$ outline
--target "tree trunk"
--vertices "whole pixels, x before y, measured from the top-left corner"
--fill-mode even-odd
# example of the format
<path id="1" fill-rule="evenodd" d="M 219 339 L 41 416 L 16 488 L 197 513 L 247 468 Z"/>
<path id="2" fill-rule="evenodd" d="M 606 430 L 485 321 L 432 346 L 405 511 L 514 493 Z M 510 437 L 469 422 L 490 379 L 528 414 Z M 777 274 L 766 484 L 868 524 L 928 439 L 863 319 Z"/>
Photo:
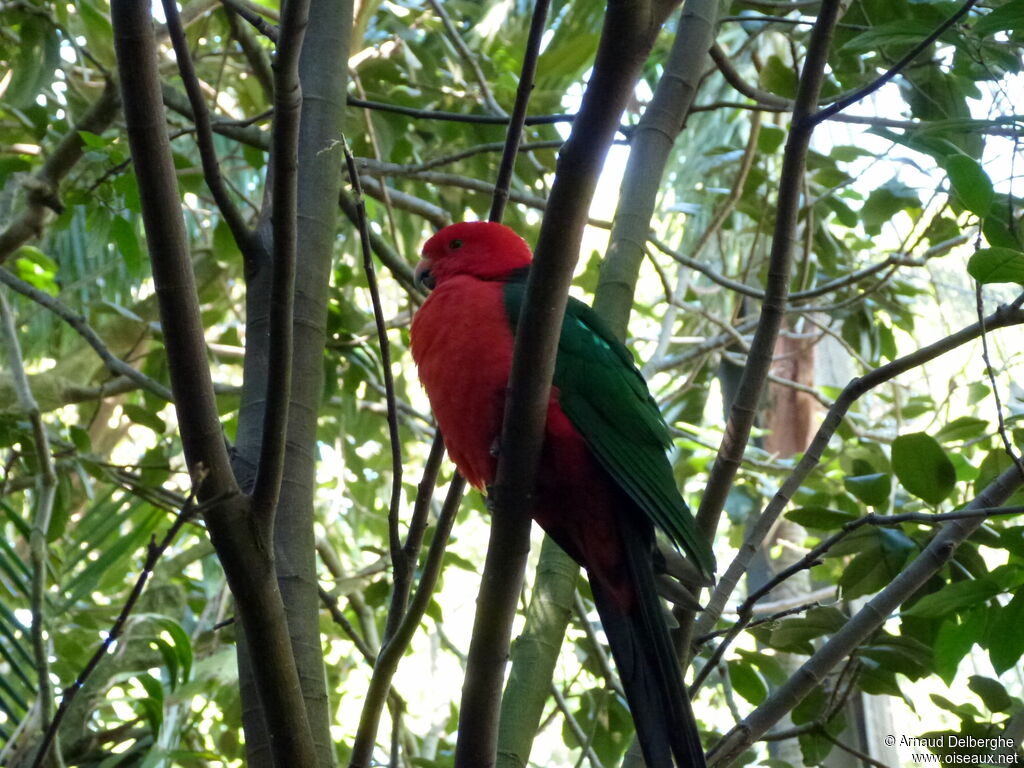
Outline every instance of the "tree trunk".
<path id="1" fill-rule="evenodd" d="M 299 173 L 298 254 L 294 318 L 293 372 L 285 466 L 274 535 L 276 566 L 309 719 L 321 767 L 334 763 L 329 728 L 329 713 L 320 640 L 313 521 L 317 415 L 322 394 L 326 312 L 341 165 L 340 135 L 345 96 L 352 13 L 352 1 L 313 0 L 300 63 L 303 99 L 298 160 Z M 247 265 L 247 316 L 244 384 L 235 455 L 236 474 L 244 484 L 251 482 L 259 453 L 267 375 L 280 367 L 281 361 L 270 360 L 268 346 L 269 300 L 271 276 L 269 216 L 257 232 L 257 246 Z M 261 707 L 254 687 L 244 643 L 238 647 L 248 765 L 257 768 L 271 765 Z"/>

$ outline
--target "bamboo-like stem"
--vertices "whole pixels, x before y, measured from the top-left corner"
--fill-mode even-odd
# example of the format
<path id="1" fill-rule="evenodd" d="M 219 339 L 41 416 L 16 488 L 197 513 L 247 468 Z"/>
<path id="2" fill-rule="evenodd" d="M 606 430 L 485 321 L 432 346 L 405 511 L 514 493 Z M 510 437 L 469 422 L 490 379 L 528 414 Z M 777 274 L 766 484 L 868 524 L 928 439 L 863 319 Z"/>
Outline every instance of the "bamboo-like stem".
<path id="1" fill-rule="evenodd" d="M 498 737 L 497 768 L 525 768 L 550 690 L 556 662 L 572 611 L 580 567 L 549 537 L 545 536 L 536 568 L 534 586 L 526 612 L 524 628 L 511 651 L 509 676 L 502 699 Z"/>
<path id="2" fill-rule="evenodd" d="M 619 338 L 625 338 L 636 285 L 660 185 L 669 156 L 695 98 L 715 32 L 721 4 L 719 0 L 685 0 L 675 36 L 663 73 L 632 137 L 630 153 L 620 190 L 607 253 L 601 268 L 594 306 Z"/>

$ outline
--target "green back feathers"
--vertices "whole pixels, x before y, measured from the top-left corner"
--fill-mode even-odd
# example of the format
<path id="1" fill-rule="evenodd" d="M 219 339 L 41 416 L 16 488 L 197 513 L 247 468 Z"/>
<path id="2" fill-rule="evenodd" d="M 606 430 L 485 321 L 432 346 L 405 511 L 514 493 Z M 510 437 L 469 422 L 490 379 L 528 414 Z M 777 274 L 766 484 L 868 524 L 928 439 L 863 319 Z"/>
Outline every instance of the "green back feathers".
<path id="1" fill-rule="evenodd" d="M 553 383 L 559 390 L 559 402 L 567 417 L 584 438 L 601 464 L 655 524 L 709 576 L 715 571 L 714 558 L 706 538 L 697 530 L 693 519 L 678 489 L 665 451 L 672 445 L 667 427 L 630 352 L 612 333 L 590 307 L 570 297 L 563 322 Z M 525 291 L 525 279 L 506 283 L 504 293 L 506 308 L 513 330 L 517 323 Z"/>

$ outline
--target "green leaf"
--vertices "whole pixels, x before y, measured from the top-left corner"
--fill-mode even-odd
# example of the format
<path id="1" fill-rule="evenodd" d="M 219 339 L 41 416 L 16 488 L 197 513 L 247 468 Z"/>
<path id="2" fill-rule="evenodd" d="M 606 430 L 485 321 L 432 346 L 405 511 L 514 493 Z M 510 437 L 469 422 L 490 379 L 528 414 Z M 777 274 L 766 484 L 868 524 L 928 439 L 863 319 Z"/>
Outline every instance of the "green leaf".
<path id="1" fill-rule="evenodd" d="M 949 616 L 940 627 L 933 648 L 936 672 L 947 685 L 951 684 L 956 675 L 960 662 L 978 639 L 979 633 L 984 627 L 983 622 L 969 621 L 966 617 L 959 621 L 956 616 Z"/>
<path id="2" fill-rule="evenodd" d="M 982 718 L 981 713 L 973 704 L 969 703 L 957 704 L 944 697 L 937 694 L 931 694 L 930 697 L 933 703 L 940 708 L 950 712 L 954 714 L 963 721 L 969 722 L 975 722 Z"/>
<path id="3" fill-rule="evenodd" d="M 799 646 L 812 639 L 835 632 L 845 624 L 847 618 L 840 610 L 834 607 L 829 606 L 811 609 L 803 618 L 791 619 L 781 622 L 779 626 L 774 629 L 771 635 L 771 645 L 781 648 Z"/>
<path id="4" fill-rule="evenodd" d="M 50 25 L 43 16 L 24 16 L 17 35 L 18 43 L 14 48 L 15 54 L 10 61 L 10 78 L 4 93 L 4 103 L 21 111 L 34 105 L 37 96 L 50 82 L 59 63 L 59 53 L 60 39 L 51 29 Z"/>
<path id="5" fill-rule="evenodd" d="M 979 675 L 974 675 L 969 678 L 968 687 L 980 697 L 988 710 L 993 713 L 1006 712 L 1012 707 L 1013 701 L 999 681 L 991 678 Z"/>
<path id="6" fill-rule="evenodd" d="M 903 615 L 924 618 L 938 618 L 963 609 L 977 606 L 1002 591 L 1001 586 L 988 579 L 978 579 L 950 583 L 937 591 L 922 598 L 910 608 L 902 612 Z"/>
<path id="7" fill-rule="evenodd" d="M 142 275 L 143 253 L 134 226 L 127 220 L 120 216 L 115 216 L 111 223 L 111 235 L 129 273 L 133 276 L 138 276 Z"/>
<path id="8" fill-rule="evenodd" d="M 972 31 L 979 36 L 987 36 L 996 32 L 1009 30 L 1016 31 L 1024 29 L 1024 0 L 1013 0 L 996 8 L 986 15 L 980 18 L 973 26 Z"/>
<path id="9" fill-rule="evenodd" d="M 788 519 L 803 526 L 819 530 L 830 530 L 839 529 L 844 525 L 857 519 L 856 515 L 846 512 L 830 508 L 814 506 L 807 506 L 790 511 L 784 516 Z"/>
<path id="10" fill-rule="evenodd" d="M 948 423 L 936 433 L 936 439 L 941 442 L 955 442 L 979 437 L 987 431 L 989 424 L 988 420 L 969 416 L 962 416 Z"/>
<path id="11" fill-rule="evenodd" d="M 905 18 L 876 25 L 851 39 L 841 47 L 843 51 L 860 53 L 877 51 L 880 47 L 888 45 L 915 45 L 934 31 L 934 25 L 929 21 Z"/>
<path id="12" fill-rule="evenodd" d="M 749 663 L 745 663 L 735 660 L 728 662 L 729 677 L 735 692 L 752 705 L 757 706 L 767 697 L 767 686 L 760 676 Z"/>
<path id="13" fill-rule="evenodd" d="M 913 680 L 921 679 L 931 671 L 932 663 L 932 649 L 924 643 L 908 635 L 895 635 L 885 633 L 860 648 L 858 652 L 861 656 L 872 659 L 885 669 L 902 674 Z"/>
<path id="14" fill-rule="evenodd" d="M 822 765 L 834 747 L 834 743 L 816 730 L 810 732 L 802 733 L 797 737 L 801 752 L 802 761 L 804 765 Z"/>
<path id="15" fill-rule="evenodd" d="M 888 221 L 898 212 L 906 210 L 915 210 L 920 208 L 920 200 L 916 191 L 896 179 L 892 179 L 885 184 L 873 190 L 861 210 L 862 218 L 865 230 L 870 235 L 880 234 L 882 225 Z"/>
<path id="16" fill-rule="evenodd" d="M 78 133 L 84 144 L 90 149 L 102 149 L 110 145 L 113 141 L 113 137 L 106 138 L 86 130 L 79 130 Z"/>
<path id="17" fill-rule="evenodd" d="M 877 662 L 869 658 L 861 657 L 862 668 L 857 677 L 857 685 L 864 692 L 874 695 L 888 695 L 900 698 L 902 692 L 896 679 L 894 671 L 884 668 Z"/>
<path id="18" fill-rule="evenodd" d="M 37 247 L 29 245 L 24 245 L 15 250 L 14 257 L 17 259 L 21 259 L 36 265 L 46 272 L 52 275 L 58 271 L 59 267 L 57 263 Z"/>
<path id="19" fill-rule="evenodd" d="M 988 641 L 989 658 L 996 672 L 1001 674 L 1017 665 L 1024 654 L 1024 631 L 1020 631 L 1024 624 L 1024 590 L 1019 590 L 1008 604 L 997 609 Z"/>
<path id="20" fill-rule="evenodd" d="M 763 89 L 775 94 L 788 98 L 795 98 L 797 85 L 797 76 L 793 69 L 785 64 L 779 56 L 771 55 L 760 72 L 759 83 Z"/>
<path id="21" fill-rule="evenodd" d="M 937 504 L 946 498 L 954 488 L 956 480 L 955 468 L 937 441 L 924 432 L 901 435 L 895 439 L 892 446 L 892 463 L 895 474 L 904 488 L 916 496 L 932 504 Z"/>
<path id="22" fill-rule="evenodd" d="M 1024 253 L 1010 248 L 999 247 L 980 249 L 973 254 L 968 263 L 968 273 L 981 284 L 1004 283 L 1010 282 L 1024 285 Z"/>
<path id="23" fill-rule="evenodd" d="M 891 476 L 882 472 L 863 475 L 844 477 L 844 485 L 847 490 L 862 502 L 871 506 L 882 506 L 888 502 L 891 489 Z"/>
<path id="24" fill-rule="evenodd" d="M 986 216 L 991 208 L 994 200 L 994 190 L 990 179 L 978 162 L 964 154 L 957 154 L 946 159 L 944 165 L 952 187 L 957 196 L 966 208 L 981 217 Z"/>
<path id="25" fill-rule="evenodd" d="M 777 151 L 784 141 L 786 134 L 784 130 L 776 126 L 766 126 L 762 125 L 758 137 L 758 150 L 766 154 L 772 154 Z"/>
<path id="26" fill-rule="evenodd" d="M 167 428 L 165 422 L 156 414 L 140 406 L 134 404 L 124 403 L 122 408 L 126 416 L 132 421 L 136 423 L 149 428 L 158 434 L 163 434 Z"/>
<path id="27" fill-rule="evenodd" d="M 844 597 L 850 599 L 878 591 L 896 577 L 915 548 L 914 542 L 898 529 L 872 528 L 863 534 L 863 542 L 857 555 L 842 572 L 839 579 L 839 585 L 843 590 Z"/>

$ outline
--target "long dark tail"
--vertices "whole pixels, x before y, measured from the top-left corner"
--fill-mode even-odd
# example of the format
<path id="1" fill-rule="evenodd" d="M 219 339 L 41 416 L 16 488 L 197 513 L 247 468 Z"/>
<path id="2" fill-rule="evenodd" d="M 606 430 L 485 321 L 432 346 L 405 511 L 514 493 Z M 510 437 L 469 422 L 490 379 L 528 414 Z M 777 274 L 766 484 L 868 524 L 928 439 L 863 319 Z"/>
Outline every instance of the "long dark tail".
<path id="1" fill-rule="evenodd" d="M 651 562 L 654 538 L 628 522 L 622 525 L 622 540 L 630 578 L 636 597 L 632 610 L 625 612 L 602 587 L 597 579 L 591 579 L 595 602 L 607 636 L 634 722 L 639 742 L 648 768 L 705 768 L 704 752 L 664 616 L 662 604 L 656 592 Z"/>

